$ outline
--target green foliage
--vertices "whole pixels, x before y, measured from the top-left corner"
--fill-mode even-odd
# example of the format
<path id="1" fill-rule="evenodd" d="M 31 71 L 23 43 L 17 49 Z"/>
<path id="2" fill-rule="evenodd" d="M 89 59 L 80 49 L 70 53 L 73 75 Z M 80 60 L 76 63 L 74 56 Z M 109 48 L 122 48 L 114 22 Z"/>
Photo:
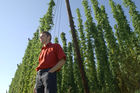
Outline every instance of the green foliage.
<path id="1" fill-rule="evenodd" d="M 53 24 L 53 9 L 55 5 L 55 4 L 54 0 L 50 0 L 49 7 L 47 12 L 42 19 L 41 17 L 40 20 L 40 29 L 41 33 L 43 31 L 48 31 L 52 28 Z"/>
<path id="2" fill-rule="evenodd" d="M 61 88 L 61 92 L 59 93 L 65 92 L 63 93 L 67 93 L 67 90 L 69 87 L 68 83 L 69 85 L 68 76 L 69 76 L 67 72 L 68 72 L 68 59 L 66 59 L 66 62 L 62 69 L 62 75 Z M 61 34 L 61 37 L 63 45 L 63 49 L 67 57 L 67 44 L 65 34 L 63 31 Z"/>
<path id="3" fill-rule="evenodd" d="M 106 82 L 106 89 L 103 89 L 103 90 L 111 93 L 112 92 L 114 93 L 114 91 L 117 93 L 119 93 L 117 87 L 119 86 L 113 81 L 118 81 L 114 78 L 116 78 L 116 73 L 118 70 L 119 72 L 118 63 L 114 62 L 118 60 L 116 60 L 116 56 L 114 56 L 118 54 L 115 54 L 117 51 L 116 38 L 115 40 L 114 34 L 108 20 L 107 13 L 106 15 L 104 6 L 101 6 L 101 9 L 98 5 L 98 1 L 96 0 L 91 0 L 91 1 L 93 8 L 95 16 L 96 21 L 97 19 L 98 24 L 98 28 L 99 36 L 103 38 L 104 37 L 106 41 L 107 43 L 106 42 L 107 47 L 105 46 L 106 45 L 102 46 L 102 47 L 106 48 L 105 50 L 103 50 L 105 54 L 105 56 L 108 56 L 107 57 L 103 59 L 108 59 L 105 61 L 106 67 L 105 66 L 106 71 L 105 73 L 106 80 L 105 78 Z M 102 41 L 99 42 L 102 42 L 104 43 L 101 43 L 101 44 L 105 43 L 103 40 L 103 39 L 99 39 L 97 40 L 102 40 Z M 99 47 L 100 54 L 99 52 L 98 55 L 100 55 L 102 53 Z M 108 55 L 107 53 L 107 49 L 108 48 Z M 98 44 L 100 45 L 100 43 L 99 43 Z M 102 35 L 104 34 L 104 36 Z M 103 32 L 104 30 L 104 33 Z"/>
<path id="4" fill-rule="evenodd" d="M 58 43 L 58 38 L 55 38 L 55 43 Z"/>
<path id="5" fill-rule="evenodd" d="M 140 93 L 140 90 L 136 90 L 138 91 L 135 91 L 135 93 Z"/>
<path id="6" fill-rule="evenodd" d="M 87 34 L 86 35 L 87 43 L 87 47 L 86 51 L 87 57 L 85 61 L 86 62 L 87 74 L 89 82 L 90 90 L 90 91 L 94 92 L 92 91 L 96 92 L 98 86 L 97 75 L 95 64 L 94 58 L 95 59 L 94 55 L 94 51 L 93 46 L 94 45 L 93 42 L 92 37 L 94 33 L 94 37 L 96 32 L 97 34 L 96 30 L 97 32 L 96 27 L 94 22 L 93 24 L 93 19 L 91 15 L 91 11 L 88 5 L 88 4 L 87 0 L 83 0 L 82 4 L 83 4 L 85 11 L 85 15 L 87 19 L 85 23 L 85 28 L 86 28 L 85 30 Z M 96 38 L 93 39 L 96 40 Z M 96 47 L 96 44 L 95 45 Z"/>
<path id="7" fill-rule="evenodd" d="M 76 56 L 76 53 L 74 49 L 74 44 L 72 48 L 73 52 L 74 59 L 73 62 L 73 69 L 74 77 L 74 81 L 76 85 L 77 91 L 76 89 L 76 93 L 84 93 L 84 91 L 82 83 L 82 78 L 81 77 L 79 68 Z"/>
<path id="8" fill-rule="evenodd" d="M 120 53 L 121 55 L 122 53 L 123 57 L 121 60 L 121 73 L 122 75 L 121 79 L 122 79 L 120 83 L 122 83 L 120 87 L 122 92 L 127 93 L 131 93 L 131 91 L 133 91 L 138 88 L 137 84 L 139 80 L 138 77 L 139 77 L 138 75 L 139 71 L 138 68 L 140 68 L 140 66 L 138 62 L 137 60 L 136 62 L 136 59 L 132 58 L 137 56 L 137 51 L 136 53 L 135 48 L 138 49 L 138 47 L 136 45 L 138 40 L 135 41 L 137 42 L 133 42 L 136 38 L 136 37 L 134 33 L 131 29 L 129 25 L 122 9 L 120 5 L 115 5 L 115 3 L 111 0 L 110 1 L 110 2 L 112 9 L 113 15 L 116 20 L 117 23 L 115 29 L 116 29 L 116 33 L 114 34 L 116 34 L 119 45 Z M 133 68 L 136 65 L 137 70 Z M 122 88 L 122 86 L 124 86 L 127 88 Z M 135 80 L 133 79 L 131 78 L 135 78 Z M 129 85 L 130 83 L 131 85 L 131 86 Z"/>
<path id="9" fill-rule="evenodd" d="M 17 69 L 14 77 L 9 88 L 9 93 L 31 93 L 29 92 L 33 91 L 33 89 L 35 81 L 35 76 L 36 72 L 35 69 L 37 65 L 38 61 L 39 51 L 40 53 L 40 47 L 41 47 L 38 37 L 39 39 L 38 35 L 39 37 L 39 31 L 37 30 L 38 31 L 34 33 L 34 36 L 32 40 L 29 40 L 29 42 L 27 48 L 25 52 L 25 54 L 22 60 L 22 63 L 18 65 L 17 64 L 18 68 Z"/>
<path id="10" fill-rule="evenodd" d="M 123 0 L 124 3 L 126 7 L 129 7 L 129 13 L 132 19 L 132 22 L 135 29 L 134 31 L 138 36 L 139 41 L 140 40 L 140 13 L 136 10 L 136 6 L 132 0 Z M 139 43 L 140 43 L 140 42 L 139 42 Z"/>
<path id="11" fill-rule="evenodd" d="M 69 76 L 68 78 L 69 79 L 67 80 L 72 82 L 68 82 L 68 86 L 69 84 L 68 88 L 69 88 L 67 92 L 68 93 L 77 93 L 77 89 L 76 85 L 74 81 L 74 73 L 73 68 L 74 70 L 73 66 L 73 62 L 72 51 L 72 44 L 70 41 L 68 44 L 68 50 L 67 57 L 68 61 L 66 62 L 68 62 L 67 66 L 68 68 L 68 72 L 67 72 Z"/>
<path id="12" fill-rule="evenodd" d="M 83 61 L 85 61 L 86 56 L 87 58 L 86 52 L 86 48 L 87 50 L 86 45 L 86 40 L 84 32 L 84 29 L 82 28 L 84 28 L 81 17 L 80 10 L 79 9 L 75 10 L 77 11 L 78 21 L 78 30 L 80 33 L 80 41 L 79 39 L 80 47 L 80 51 Z"/>

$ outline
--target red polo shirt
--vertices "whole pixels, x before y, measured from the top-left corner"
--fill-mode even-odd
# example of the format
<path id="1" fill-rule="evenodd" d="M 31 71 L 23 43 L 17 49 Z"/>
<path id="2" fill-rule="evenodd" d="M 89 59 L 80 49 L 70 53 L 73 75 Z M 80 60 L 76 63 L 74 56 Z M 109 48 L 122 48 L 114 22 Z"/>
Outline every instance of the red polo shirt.
<path id="1" fill-rule="evenodd" d="M 50 68 L 54 66 L 58 63 L 58 61 L 64 58 L 65 60 L 66 58 L 66 56 L 63 50 L 59 44 L 55 44 L 49 43 L 44 47 L 42 47 L 39 58 L 39 64 L 37 68 L 36 67 L 37 72 L 39 69 L 45 69 Z"/>

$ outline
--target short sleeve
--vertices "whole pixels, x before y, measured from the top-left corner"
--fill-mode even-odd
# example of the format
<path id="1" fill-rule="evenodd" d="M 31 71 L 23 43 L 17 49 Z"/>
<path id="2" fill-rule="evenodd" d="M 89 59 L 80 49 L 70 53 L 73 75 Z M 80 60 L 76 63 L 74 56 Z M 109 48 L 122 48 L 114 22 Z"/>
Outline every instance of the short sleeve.
<path id="1" fill-rule="evenodd" d="M 56 46 L 57 50 L 56 51 L 58 60 L 60 60 L 64 58 L 66 61 L 66 56 L 62 48 L 58 43 Z"/>

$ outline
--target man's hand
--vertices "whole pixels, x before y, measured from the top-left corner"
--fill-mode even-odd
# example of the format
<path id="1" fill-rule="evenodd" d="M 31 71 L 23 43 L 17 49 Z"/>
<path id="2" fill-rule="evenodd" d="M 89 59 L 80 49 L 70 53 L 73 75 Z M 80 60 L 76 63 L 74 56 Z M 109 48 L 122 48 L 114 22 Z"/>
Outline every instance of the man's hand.
<path id="1" fill-rule="evenodd" d="M 33 93 L 36 93 L 36 91 L 34 87 Z"/>
<path id="2" fill-rule="evenodd" d="M 34 89 L 34 93 L 36 93 L 35 88 Z"/>
<path id="3" fill-rule="evenodd" d="M 47 72 L 52 73 L 54 72 L 50 70 Z"/>

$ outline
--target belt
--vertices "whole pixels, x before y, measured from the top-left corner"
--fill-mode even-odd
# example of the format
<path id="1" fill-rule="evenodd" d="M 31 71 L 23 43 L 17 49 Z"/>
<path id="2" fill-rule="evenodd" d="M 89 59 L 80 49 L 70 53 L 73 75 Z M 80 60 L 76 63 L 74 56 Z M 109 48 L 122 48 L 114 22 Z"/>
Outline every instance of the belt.
<path id="1" fill-rule="evenodd" d="M 44 72 L 47 72 L 52 68 L 49 68 L 45 69 L 41 69 L 37 71 L 42 73 Z"/>

